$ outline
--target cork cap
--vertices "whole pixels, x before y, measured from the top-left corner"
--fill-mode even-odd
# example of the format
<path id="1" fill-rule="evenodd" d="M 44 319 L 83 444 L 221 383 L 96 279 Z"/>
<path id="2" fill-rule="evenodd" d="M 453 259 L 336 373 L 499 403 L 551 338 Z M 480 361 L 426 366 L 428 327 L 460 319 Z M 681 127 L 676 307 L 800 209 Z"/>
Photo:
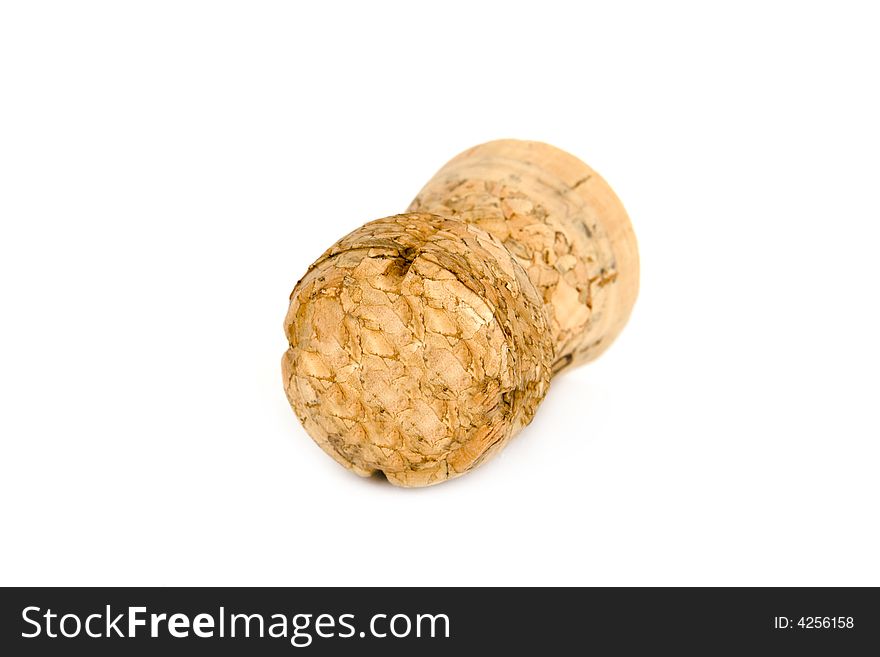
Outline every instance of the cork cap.
<path id="1" fill-rule="evenodd" d="M 544 319 L 543 301 L 521 265 L 495 237 L 476 226 L 426 213 L 410 213 L 370 222 L 340 240 L 315 262 L 294 290 L 284 326 L 290 346 L 282 359 L 287 398 L 312 438 L 337 461 L 363 475 L 381 472 L 393 483 L 406 486 L 428 485 L 463 474 L 499 449 L 531 418 L 548 388 L 554 347 Z"/>

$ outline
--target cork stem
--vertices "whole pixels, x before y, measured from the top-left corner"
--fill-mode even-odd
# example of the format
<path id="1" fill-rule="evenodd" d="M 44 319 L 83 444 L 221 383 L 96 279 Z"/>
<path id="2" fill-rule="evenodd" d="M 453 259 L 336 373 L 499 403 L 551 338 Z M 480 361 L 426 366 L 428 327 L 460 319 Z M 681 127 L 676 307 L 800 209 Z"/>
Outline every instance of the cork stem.
<path id="1" fill-rule="evenodd" d="M 551 145 L 533 141 L 501 140 L 478 145 L 460 154 L 443 166 L 411 203 L 409 210 L 455 218 L 475 225 L 496 237 L 523 267 L 544 301 L 544 311 L 555 349 L 553 372 L 595 359 L 609 347 L 627 321 L 638 292 L 639 264 L 636 239 L 623 205 L 607 183 L 595 171 L 575 157 Z"/>

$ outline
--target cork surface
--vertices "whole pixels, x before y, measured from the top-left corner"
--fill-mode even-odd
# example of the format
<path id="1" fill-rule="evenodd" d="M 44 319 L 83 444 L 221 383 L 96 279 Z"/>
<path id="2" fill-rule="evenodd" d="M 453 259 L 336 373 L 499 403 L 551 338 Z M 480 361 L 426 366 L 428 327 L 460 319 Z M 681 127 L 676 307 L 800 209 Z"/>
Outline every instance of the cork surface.
<path id="1" fill-rule="evenodd" d="M 635 239 L 627 214 L 611 188 L 596 172 L 575 157 L 546 143 L 515 140 L 500 140 L 476 146 L 452 159 L 429 181 L 411 204 L 410 210 L 426 211 L 472 223 L 495 235 L 526 270 L 542 297 L 556 348 L 554 371 L 595 359 L 608 347 L 626 322 L 638 291 L 638 259 Z"/>
<path id="2" fill-rule="evenodd" d="M 338 241 L 314 263 L 292 291 L 284 326 L 289 346 L 281 362 L 287 399 L 312 438 L 339 463 L 363 476 L 382 472 L 395 486 L 427 486 L 462 475 L 498 452 L 533 417 L 554 373 L 598 357 L 612 342 L 626 323 L 638 292 L 639 263 L 635 237 L 624 208 L 605 181 L 580 160 L 552 146 L 536 142 L 501 140 L 476 146 L 448 161 L 417 195 L 407 213 L 370 222 Z"/>
<path id="3" fill-rule="evenodd" d="M 368 223 L 337 242 L 309 270 L 293 291 L 285 327 L 290 347 L 282 359 L 287 398 L 310 435 L 337 461 L 364 476 L 380 471 L 394 484 L 406 486 L 425 486 L 464 474 L 504 446 L 513 434 L 530 421 L 549 384 L 554 347 L 545 323 L 542 299 L 524 270 L 499 241 L 476 226 L 423 213 L 410 213 Z"/>

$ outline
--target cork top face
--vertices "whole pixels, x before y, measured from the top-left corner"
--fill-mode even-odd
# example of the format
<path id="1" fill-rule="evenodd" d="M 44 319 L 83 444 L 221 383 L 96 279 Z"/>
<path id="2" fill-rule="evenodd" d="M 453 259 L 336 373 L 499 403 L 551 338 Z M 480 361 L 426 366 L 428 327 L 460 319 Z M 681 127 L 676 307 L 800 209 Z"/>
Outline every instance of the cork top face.
<path id="1" fill-rule="evenodd" d="M 370 222 L 337 242 L 312 266 L 293 291 L 284 327 L 290 346 L 282 361 L 287 398 L 312 438 L 336 460 L 363 476 L 380 471 L 393 483 L 405 486 L 422 486 L 440 482 L 467 472 L 500 449 L 533 415 L 548 386 L 554 356 L 552 339 L 542 310 L 543 300 L 523 269 L 497 239 L 475 226 L 425 213 L 411 213 Z"/>

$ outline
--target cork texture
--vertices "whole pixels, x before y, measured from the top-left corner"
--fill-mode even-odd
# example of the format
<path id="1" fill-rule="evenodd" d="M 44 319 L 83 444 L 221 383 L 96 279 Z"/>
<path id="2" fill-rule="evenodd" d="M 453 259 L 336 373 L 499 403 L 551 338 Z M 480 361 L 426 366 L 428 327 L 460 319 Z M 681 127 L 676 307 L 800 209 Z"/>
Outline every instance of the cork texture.
<path id="1" fill-rule="evenodd" d="M 392 483 L 404 486 L 425 486 L 463 474 L 500 449 L 531 418 L 549 386 L 553 347 L 545 322 L 542 300 L 527 274 L 498 240 L 478 227 L 424 213 L 410 213 L 368 223 L 337 242 L 310 269 L 293 292 L 285 327 L 290 346 L 282 361 L 288 399 L 310 435 L 337 461 L 364 476 L 381 471 Z"/>
<path id="2" fill-rule="evenodd" d="M 572 155 L 544 143 L 502 139 L 475 147 L 450 160 L 429 182 L 410 205 L 410 210 L 425 211 L 475 224 L 498 238 L 523 267 L 541 294 L 556 348 L 554 371 L 595 359 L 609 346 L 627 320 L 638 289 L 638 258 L 629 218 L 611 188 L 596 172 Z"/>
<path id="3" fill-rule="evenodd" d="M 281 362 L 287 399 L 310 436 L 339 463 L 363 476 L 381 473 L 394 485 L 410 487 L 436 484 L 464 474 L 497 453 L 533 417 L 554 373 L 597 357 L 611 344 L 626 322 L 638 292 L 638 254 L 634 235 L 624 208 L 605 181 L 579 159 L 544 143 L 501 139 L 469 149 L 448 162 L 416 196 L 407 213 L 370 222 L 338 241 L 312 264 L 292 292 L 284 327 L 289 346 Z"/>

